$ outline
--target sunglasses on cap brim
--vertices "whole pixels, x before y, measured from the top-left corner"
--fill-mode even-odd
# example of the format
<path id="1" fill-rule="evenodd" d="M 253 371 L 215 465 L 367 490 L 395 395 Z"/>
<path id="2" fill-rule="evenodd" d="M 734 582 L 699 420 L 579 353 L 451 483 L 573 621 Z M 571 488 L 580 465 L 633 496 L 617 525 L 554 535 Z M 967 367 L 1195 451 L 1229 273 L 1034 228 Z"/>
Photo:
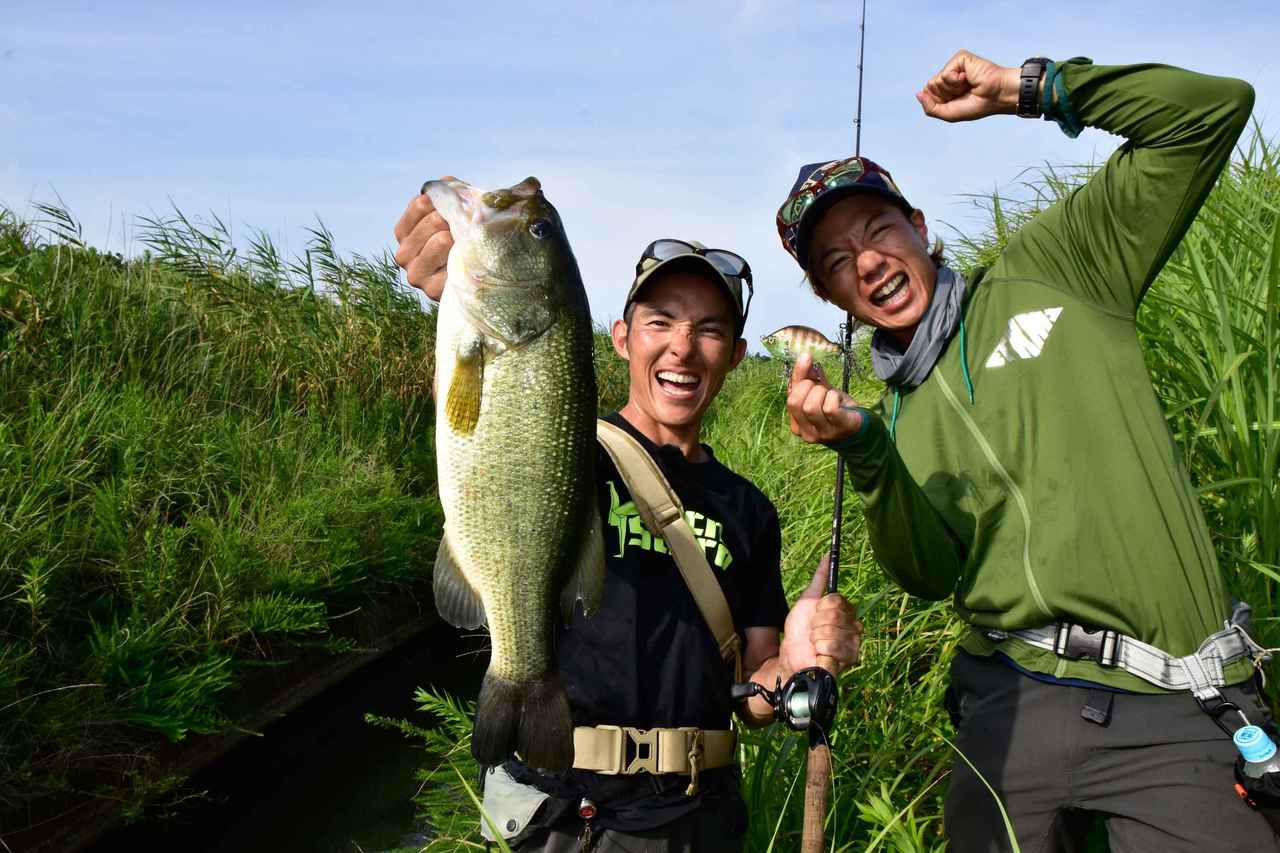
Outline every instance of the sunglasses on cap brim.
<path id="1" fill-rule="evenodd" d="M 705 259 L 719 272 L 740 284 L 733 293 L 742 309 L 742 320 L 744 324 L 754 291 L 750 267 L 746 260 L 738 254 L 727 250 L 699 247 L 685 241 L 672 238 L 663 238 L 654 241 L 645 248 L 636 267 L 637 277 L 644 271 L 645 261 L 650 260 L 660 262 L 687 255 L 696 255 Z M 743 304 L 740 283 L 745 283 L 748 290 L 747 301 Z M 735 282 L 729 281 L 731 289 Z"/>

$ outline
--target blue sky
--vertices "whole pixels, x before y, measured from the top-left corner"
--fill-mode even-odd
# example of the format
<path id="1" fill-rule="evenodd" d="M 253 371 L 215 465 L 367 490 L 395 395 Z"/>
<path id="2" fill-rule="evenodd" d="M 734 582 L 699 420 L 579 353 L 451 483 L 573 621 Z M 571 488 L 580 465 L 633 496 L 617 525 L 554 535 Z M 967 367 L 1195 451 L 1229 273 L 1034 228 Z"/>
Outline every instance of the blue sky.
<path id="1" fill-rule="evenodd" d="M 0 203 L 29 216 L 31 203 L 61 195 L 93 244 L 136 253 L 132 220 L 176 205 L 189 214 L 217 213 L 238 228 L 260 227 L 291 251 L 301 248 L 305 226 L 322 217 L 344 251 L 371 253 L 392 245 L 393 222 L 424 179 L 449 172 L 481 186 L 504 186 L 536 174 L 565 220 L 598 321 L 616 318 L 639 250 L 654 237 L 678 235 L 746 255 L 756 274 L 757 295 L 747 333 L 753 339 L 785 323 L 809 323 L 833 334 L 838 312 L 809 295 L 773 230 L 773 215 L 801 163 L 852 153 L 859 5 L 854 2 L 551 3 L 361 3 L 125 2 L 66 4 L 5 1 L 0 33 Z M 1008 188 L 1026 167 L 1104 159 L 1118 140 L 1095 130 L 1069 141 L 1049 124 L 1002 117 L 952 126 L 924 117 L 912 94 L 959 47 L 1011 65 L 1030 55 L 1089 56 L 1099 63 L 1160 61 L 1250 80 L 1258 91 L 1257 115 L 1272 136 L 1280 123 L 1280 4 L 1258 0 L 1203 2 L 950 3 L 869 0 L 863 152 L 884 164 L 942 237 L 978 223 L 965 194 Z"/>

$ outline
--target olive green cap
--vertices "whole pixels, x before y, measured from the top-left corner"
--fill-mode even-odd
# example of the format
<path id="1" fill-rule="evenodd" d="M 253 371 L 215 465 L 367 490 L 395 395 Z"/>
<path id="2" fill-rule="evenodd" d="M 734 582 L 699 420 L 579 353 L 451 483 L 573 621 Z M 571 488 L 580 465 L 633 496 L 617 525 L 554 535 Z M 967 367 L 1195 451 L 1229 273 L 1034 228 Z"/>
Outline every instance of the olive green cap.
<path id="1" fill-rule="evenodd" d="M 644 286 L 657 277 L 660 272 L 682 269 L 704 273 L 708 279 L 720 284 L 728 294 L 733 309 L 736 335 L 741 336 L 745 320 L 742 278 L 724 273 L 703 255 L 694 251 L 660 260 L 643 254 L 637 264 L 636 275 L 627 295 L 623 310 L 624 316 Z M 684 241 L 702 251 L 706 251 L 708 247 L 697 241 Z"/>

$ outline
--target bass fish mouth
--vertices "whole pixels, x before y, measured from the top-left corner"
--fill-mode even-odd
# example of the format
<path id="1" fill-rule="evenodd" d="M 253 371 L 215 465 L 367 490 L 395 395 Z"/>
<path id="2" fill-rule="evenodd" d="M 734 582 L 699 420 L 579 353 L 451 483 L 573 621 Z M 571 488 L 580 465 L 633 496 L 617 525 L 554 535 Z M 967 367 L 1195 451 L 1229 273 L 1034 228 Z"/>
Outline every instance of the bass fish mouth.
<path id="1" fill-rule="evenodd" d="M 446 221 L 452 232 L 473 221 L 474 213 L 477 207 L 477 192 L 470 184 L 453 178 L 426 181 L 423 185 L 420 193 L 429 196 L 435 208 Z"/>
<path id="2" fill-rule="evenodd" d="M 484 191 L 456 178 L 448 178 L 428 181 L 423 184 L 421 192 L 429 196 L 437 210 L 446 221 L 456 240 L 464 236 L 468 229 L 474 227 L 492 228 L 497 223 L 518 218 L 518 211 L 525 205 L 542 197 L 540 184 L 536 178 L 530 177 L 511 187 L 492 191 Z"/>

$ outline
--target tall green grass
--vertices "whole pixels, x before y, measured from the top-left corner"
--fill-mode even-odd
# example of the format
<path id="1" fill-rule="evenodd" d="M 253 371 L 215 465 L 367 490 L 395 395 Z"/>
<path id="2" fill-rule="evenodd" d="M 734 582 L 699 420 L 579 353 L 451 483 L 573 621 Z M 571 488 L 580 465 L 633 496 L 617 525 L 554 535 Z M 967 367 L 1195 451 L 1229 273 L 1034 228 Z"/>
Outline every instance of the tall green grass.
<path id="1" fill-rule="evenodd" d="M 1219 182 L 1194 226 L 1153 287 L 1137 319 L 1152 376 L 1199 492 L 1232 590 L 1254 604 L 1259 639 L 1280 646 L 1274 587 L 1280 576 L 1277 462 L 1280 434 L 1277 376 L 1280 372 L 1280 167 L 1276 152 L 1257 135 Z M 907 596 L 886 579 L 873 560 L 856 499 L 849 500 L 844 522 L 841 591 L 859 607 L 865 630 L 861 664 L 841 677 L 841 709 L 832 743 L 834 785 L 827 835 L 834 850 L 932 851 L 942 849 L 941 813 L 953 754 L 947 741 L 953 734 L 942 705 L 947 665 L 962 631 L 947 602 L 929 603 Z M 829 541 L 835 455 L 795 441 L 786 426 L 781 370 L 775 364 L 751 357 L 728 379 L 705 424 L 705 439 L 725 463 L 757 483 L 776 504 L 783 522 L 784 582 L 790 597 L 805 587 Z M 802 817 L 804 737 L 775 728 L 743 734 L 743 791 L 752 817 L 746 850 L 797 850 Z M 453 737 L 424 767 L 420 809 L 441 831 L 429 849 L 447 850 L 475 842 L 477 817 L 455 780 L 477 772 L 465 743 L 468 711 L 425 693 L 422 709 L 444 720 Z M 991 262 L 1015 230 L 1091 174 L 1090 168 L 1045 169 L 1028 178 L 1020 202 L 996 196 L 977 200 L 989 216 L 986 230 L 951 240 L 952 262 L 962 270 Z M 881 393 L 874 381 L 861 380 L 853 393 L 870 403 Z"/>
<path id="2" fill-rule="evenodd" d="M 1221 557 L 1247 599 L 1264 610 L 1264 618 L 1275 620 L 1277 587 L 1280 577 L 1280 151 L 1255 134 L 1243 159 L 1226 173 L 1150 295 L 1139 319 L 1153 377 L 1169 412 L 1171 424 L 1187 458 Z M 1272 646 L 1280 632 L 1268 630 Z"/>
<path id="3" fill-rule="evenodd" d="M 33 223 L 0 208 L 0 807 L 7 830 L 21 827 L 26 806 L 46 794 L 73 790 L 135 801 L 154 789 L 152 763 L 158 744 L 228 728 L 228 693 L 249 667 L 278 663 L 300 644 L 342 653 L 351 643 L 333 632 L 335 622 L 384 594 L 413 589 L 429 576 L 441 520 L 434 479 L 430 392 L 434 319 L 401 283 L 389 258 L 341 258 L 327 229 L 317 225 L 302 257 L 286 261 L 263 234 L 252 234 L 241 252 L 223 222 L 195 222 L 179 213 L 141 223 L 146 255 L 132 260 L 84 246 L 76 222 L 60 208 L 44 206 Z"/>
<path id="4" fill-rule="evenodd" d="M 84 246 L 75 220 L 57 207 L 43 207 L 36 223 L 0 209 L 0 802 L 9 815 L 43 793 L 74 788 L 136 798 L 172 782 L 147 776 L 154 744 L 228 726 L 225 698 L 248 666 L 270 662 L 292 643 L 344 649 L 332 623 L 382 591 L 410 588 L 428 574 L 441 519 L 435 495 L 430 390 L 434 318 L 404 289 L 389 258 L 341 258 L 328 231 L 319 225 L 302 255 L 286 260 L 263 234 L 250 234 L 238 247 L 225 223 L 172 216 L 143 221 L 146 255 L 131 260 Z M 1257 135 L 1224 176 L 1151 292 L 1138 319 L 1152 377 L 1185 455 L 1233 590 L 1256 605 L 1262 641 L 1277 646 L 1276 584 L 1280 581 L 1280 403 L 1280 167 L 1275 150 Z M 874 563 L 855 498 L 846 511 L 841 591 L 859 606 L 866 630 L 862 664 L 841 677 L 842 712 L 832 741 L 835 785 L 828 836 L 838 850 L 931 850 L 941 848 L 941 805 L 952 755 L 941 697 L 960 628 L 946 603 L 923 603 L 894 588 Z M 768 361 L 751 357 L 731 376 L 706 421 L 706 439 L 725 463 L 757 483 L 777 504 L 783 524 L 785 586 L 792 597 L 806 585 L 829 538 L 834 456 L 796 441 L 785 426 L 781 371 Z M 424 693 L 422 703 L 440 729 L 404 728 L 431 749 L 419 808 L 439 831 L 433 850 L 477 844 L 475 812 L 465 788 L 476 775 L 466 743 L 469 707 Z M 744 735 L 744 793 L 752 813 L 748 850 L 794 850 L 800 829 L 804 740 L 777 728 Z M 1047 169 L 1027 179 L 1023 200 L 984 198 L 990 228 L 951 241 L 957 267 L 989 262 L 1017 228 L 1089 175 L 1089 169 Z M 596 337 L 602 411 L 626 401 L 626 371 L 603 334 Z M 881 392 L 874 382 L 860 379 L 854 393 L 870 403 Z"/>

